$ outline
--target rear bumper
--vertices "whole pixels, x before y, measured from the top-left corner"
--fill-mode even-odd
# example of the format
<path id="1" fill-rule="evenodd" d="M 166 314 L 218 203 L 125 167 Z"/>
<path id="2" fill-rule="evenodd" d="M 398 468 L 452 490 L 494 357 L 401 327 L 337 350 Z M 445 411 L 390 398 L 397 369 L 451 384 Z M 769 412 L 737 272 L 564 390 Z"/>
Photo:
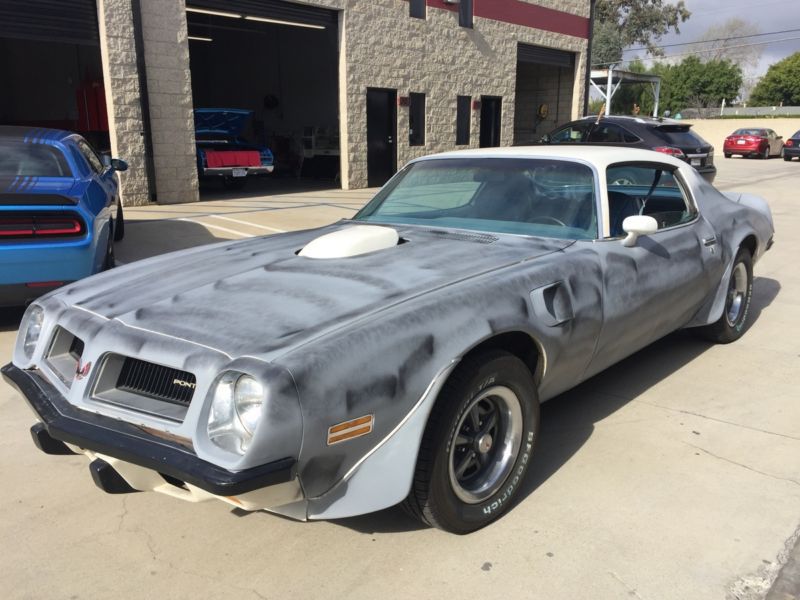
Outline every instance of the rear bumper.
<path id="1" fill-rule="evenodd" d="M 800 146 L 796 147 L 788 147 L 784 146 L 784 156 L 787 156 L 792 158 L 799 157 L 800 157 Z"/>
<path id="2" fill-rule="evenodd" d="M 745 144 L 743 145 L 733 144 L 731 145 L 724 145 L 723 150 L 723 154 L 757 154 L 763 151 L 760 144 Z"/>
<path id="3" fill-rule="evenodd" d="M 246 167 L 226 167 L 204 168 L 201 171 L 201 176 L 208 177 L 212 177 L 216 176 L 223 177 L 234 177 L 233 171 L 243 169 L 247 172 L 246 173 L 245 177 L 268 174 L 273 172 L 274 168 L 274 165 L 254 167 L 252 166 Z"/>
<path id="4" fill-rule="evenodd" d="M 34 371 L 22 370 L 10 363 L 0 369 L 5 380 L 20 392 L 40 421 L 31 431 L 37 446 L 48 454 L 65 454 L 64 449 L 80 451 L 94 461 L 99 459 L 109 464 L 136 490 L 165 491 L 158 488 L 174 489 L 172 494 L 194 502 L 205 499 L 193 489 L 231 500 L 232 504 L 249 509 L 270 507 L 252 505 L 246 498 L 233 500 L 229 497 L 245 495 L 269 487 L 296 481 L 295 459 L 287 458 L 242 471 L 230 471 L 202 460 L 187 448 L 173 442 L 152 436 L 132 424 L 78 409 L 67 402 L 56 389 Z M 282 490 L 281 496 L 295 499 L 295 491 Z"/>
<path id="5" fill-rule="evenodd" d="M 0 285 L 7 285 L 54 281 L 75 281 L 93 274 L 99 261 L 103 258 L 98 256 L 94 236 L 75 241 L 56 241 L 46 244 L 17 244 L 5 243 L 0 246 Z"/>

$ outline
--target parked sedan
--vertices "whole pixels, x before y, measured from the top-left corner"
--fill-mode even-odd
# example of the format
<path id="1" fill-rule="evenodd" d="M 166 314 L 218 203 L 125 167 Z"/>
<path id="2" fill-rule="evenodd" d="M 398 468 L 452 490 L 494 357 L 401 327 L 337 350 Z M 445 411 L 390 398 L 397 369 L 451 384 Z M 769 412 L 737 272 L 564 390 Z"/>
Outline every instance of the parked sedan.
<path id="1" fill-rule="evenodd" d="M 725 139 L 723 149 L 725 158 L 729 158 L 733 155 L 740 155 L 744 157 L 757 157 L 763 159 L 782 155 L 784 145 L 782 141 L 782 137 L 777 135 L 773 130 L 764 128 L 742 128 L 735 131 Z"/>
<path id="2" fill-rule="evenodd" d="M 274 166 L 273 154 L 269 148 L 248 142 L 242 138 L 242 132 L 254 113 L 250 110 L 206 108 L 194 110 L 197 164 L 199 176 L 203 179 L 219 179 L 227 189 L 242 189 L 249 178 L 272 173 Z"/>
<path id="3" fill-rule="evenodd" d="M 783 157 L 785 161 L 790 161 L 796 157 L 800 157 L 800 131 L 798 131 L 789 139 L 785 141 Z"/>
<path id="4" fill-rule="evenodd" d="M 728 343 L 741 337 L 749 323 L 754 265 L 772 244 L 773 224 L 768 204 L 753 195 L 719 193 L 685 162 L 644 150 L 586 147 L 536 147 L 451 152 L 415 160 L 393 177 L 355 217 L 323 228 L 205 246 L 134 263 L 75 284 L 32 305 L 23 318 L 12 361 L 1 372 L 24 395 L 39 421 L 31 430 L 38 448 L 49 454 L 81 453 L 88 457 L 94 482 L 107 492 L 156 491 L 189 501 L 217 500 L 244 510 L 268 510 L 297 519 L 333 519 L 375 511 L 400 503 L 425 523 L 459 534 L 475 530 L 501 516 L 518 497 L 527 468 L 535 460 L 541 404 L 678 328 L 694 328 L 713 342 Z M 616 184 L 619 172 L 633 170 L 644 185 Z"/>
<path id="5" fill-rule="evenodd" d="M 672 156 L 688 163 L 696 169 L 709 183 L 713 183 L 716 175 L 716 168 L 714 164 L 714 148 L 695 132 L 691 130 L 692 125 L 682 121 L 660 118 L 621 116 L 602 117 L 590 116 L 568 123 L 541 138 L 541 143 L 550 144 L 586 144 L 648 149 Z"/>
<path id="6" fill-rule="evenodd" d="M 0 126 L 0 306 L 24 305 L 49 290 L 114 266 L 114 241 L 122 239 L 124 232 L 123 210 L 119 198 L 119 187 L 116 172 L 127 170 L 127 164 L 120 159 L 102 160 L 84 139 L 76 134 L 58 130 Z"/>

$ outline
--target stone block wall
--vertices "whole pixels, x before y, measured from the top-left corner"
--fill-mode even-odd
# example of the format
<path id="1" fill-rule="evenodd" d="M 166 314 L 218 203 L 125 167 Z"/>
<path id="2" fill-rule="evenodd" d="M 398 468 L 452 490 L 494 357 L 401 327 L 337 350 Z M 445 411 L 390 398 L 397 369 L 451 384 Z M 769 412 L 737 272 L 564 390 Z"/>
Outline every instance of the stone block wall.
<path id="1" fill-rule="evenodd" d="M 198 193 L 191 82 L 185 6 L 183 0 L 141 0 L 143 34 L 156 186 L 158 203 L 163 204 L 198 201 Z"/>
<path id="2" fill-rule="evenodd" d="M 137 69 L 131 0 L 97 0 L 104 84 L 108 114 L 111 148 L 114 156 L 128 161 L 129 169 L 120 175 L 122 201 L 124 205 L 142 205 L 150 202 L 150 193 L 146 173 L 146 161 L 139 78 Z"/>

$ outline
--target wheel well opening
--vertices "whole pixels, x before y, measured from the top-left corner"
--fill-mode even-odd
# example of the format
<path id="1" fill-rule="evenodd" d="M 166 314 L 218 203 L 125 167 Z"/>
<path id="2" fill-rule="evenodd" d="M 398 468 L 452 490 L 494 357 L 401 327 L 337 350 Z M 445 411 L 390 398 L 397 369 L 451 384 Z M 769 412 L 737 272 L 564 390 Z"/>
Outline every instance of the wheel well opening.
<path id="1" fill-rule="evenodd" d="M 751 257 L 755 257 L 756 252 L 757 248 L 757 241 L 755 235 L 749 235 L 741 242 L 741 247 L 748 249 L 751 255 Z"/>
<path id="2" fill-rule="evenodd" d="M 501 350 L 511 353 L 523 361 L 530 371 L 538 388 L 541 377 L 541 368 L 543 364 L 539 347 L 532 337 L 526 333 L 518 331 L 499 334 L 482 342 L 470 350 L 463 358 L 470 357 L 489 350 Z"/>

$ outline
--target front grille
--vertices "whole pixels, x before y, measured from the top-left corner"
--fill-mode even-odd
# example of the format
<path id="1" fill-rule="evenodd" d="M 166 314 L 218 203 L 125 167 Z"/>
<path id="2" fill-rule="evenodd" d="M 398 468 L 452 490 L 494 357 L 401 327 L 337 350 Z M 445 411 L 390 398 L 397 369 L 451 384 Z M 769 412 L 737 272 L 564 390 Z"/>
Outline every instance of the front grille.
<path id="1" fill-rule="evenodd" d="M 189 404 L 193 396 L 196 385 L 196 379 L 193 374 L 183 371 L 135 359 L 130 357 L 126 357 L 121 368 L 116 384 L 117 389 L 137 395 L 185 406 Z"/>

